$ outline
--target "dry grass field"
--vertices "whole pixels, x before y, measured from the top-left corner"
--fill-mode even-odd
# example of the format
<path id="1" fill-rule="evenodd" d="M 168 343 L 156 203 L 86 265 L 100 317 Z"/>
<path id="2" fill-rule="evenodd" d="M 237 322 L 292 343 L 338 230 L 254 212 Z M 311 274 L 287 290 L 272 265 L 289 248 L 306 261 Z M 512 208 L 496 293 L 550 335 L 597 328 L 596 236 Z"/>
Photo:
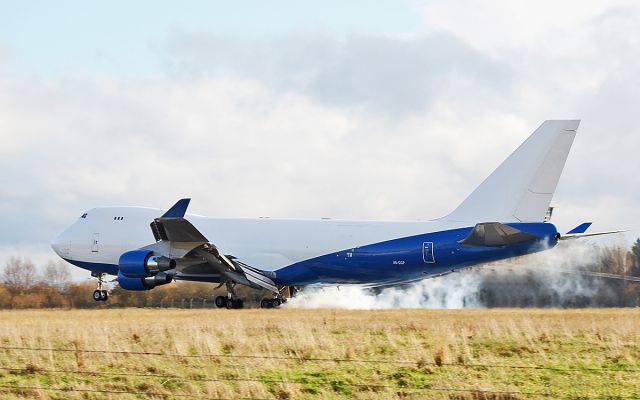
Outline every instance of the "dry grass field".
<path id="1" fill-rule="evenodd" d="M 523 399 L 532 398 L 640 398 L 640 309 L 535 310 L 528 309 L 443 311 L 406 309 L 381 311 L 310 310 L 187 310 L 165 309 L 111 309 L 107 310 L 33 310 L 0 312 L 0 398 L 119 399 L 150 398 L 262 398 L 266 399 L 347 398 Z"/>

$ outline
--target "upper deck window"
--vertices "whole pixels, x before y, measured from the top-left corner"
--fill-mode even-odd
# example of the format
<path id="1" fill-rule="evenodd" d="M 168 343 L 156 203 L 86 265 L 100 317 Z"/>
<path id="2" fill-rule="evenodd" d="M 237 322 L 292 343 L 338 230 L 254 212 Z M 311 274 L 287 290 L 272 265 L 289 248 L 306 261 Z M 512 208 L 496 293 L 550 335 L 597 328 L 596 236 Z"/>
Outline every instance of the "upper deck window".
<path id="1" fill-rule="evenodd" d="M 83 219 L 87 217 L 87 213 L 83 213 L 85 214 L 82 214 L 80 218 L 84 218 Z"/>

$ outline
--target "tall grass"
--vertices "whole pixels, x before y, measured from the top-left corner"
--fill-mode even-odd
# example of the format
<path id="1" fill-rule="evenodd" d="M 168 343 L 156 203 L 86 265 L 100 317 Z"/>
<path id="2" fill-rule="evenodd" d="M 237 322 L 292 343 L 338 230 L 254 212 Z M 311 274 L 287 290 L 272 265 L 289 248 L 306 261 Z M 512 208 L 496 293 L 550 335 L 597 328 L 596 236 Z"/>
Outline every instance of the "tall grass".
<path id="1" fill-rule="evenodd" d="M 109 310 L 44 310 L 0 311 L 0 366 L 19 370 L 0 370 L 0 385 L 29 389 L 0 389 L 0 398 L 169 398 L 176 395 L 225 398 L 440 398 L 475 399 L 483 398 L 592 397 L 640 396 L 640 309 L 562 310 L 522 310 L 518 309 L 441 311 L 429 310 L 348 311 L 342 310 L 236 310 L 113 309 Z M 67 389 L 142 392 L 152 395 L 51 391 L 47 389 Z M 164 355 L 123 354 L 117 352 L 150 352 Z M 62 351 L 66 349 L 95 350 L 100 352 Z M 94 375 L 72 371 L 89 371 L 103 373 Z M 44 350 L 8 349 L 12 347 Z"/>

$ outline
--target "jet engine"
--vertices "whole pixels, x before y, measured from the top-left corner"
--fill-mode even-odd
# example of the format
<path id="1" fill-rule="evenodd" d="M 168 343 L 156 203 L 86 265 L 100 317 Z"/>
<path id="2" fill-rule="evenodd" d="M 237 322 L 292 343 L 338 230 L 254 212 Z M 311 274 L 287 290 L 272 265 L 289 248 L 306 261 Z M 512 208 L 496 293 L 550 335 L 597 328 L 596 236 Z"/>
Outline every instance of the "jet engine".
<path id="1" fill-rule="evenodd" d="M 172 276 L 164 272 L 175 268 L 176 264 L 175 260 L 169 258 L 164 256 L 155 256 L 151 250 L 138 249 L 126 252 L 121 255 L 119 259 L 119 270 L 117 280 L 121 287 L 128 290 L 148 290 L 160 285 L 166 284 L 172 282 Z"/>
<path id="2" fill-rule="evenodd" d="M 153 289 L 154 287 L 170 283 L 172 280 L 172 276 L 164 272 L 160 272 L 154 276 L 147 277 L 143 278 L 133 278 L 122 275 L 122 273 L 118 273 L 117 280 L 119 284 L 123 289 L 136 291 L 147 290 Z"/>

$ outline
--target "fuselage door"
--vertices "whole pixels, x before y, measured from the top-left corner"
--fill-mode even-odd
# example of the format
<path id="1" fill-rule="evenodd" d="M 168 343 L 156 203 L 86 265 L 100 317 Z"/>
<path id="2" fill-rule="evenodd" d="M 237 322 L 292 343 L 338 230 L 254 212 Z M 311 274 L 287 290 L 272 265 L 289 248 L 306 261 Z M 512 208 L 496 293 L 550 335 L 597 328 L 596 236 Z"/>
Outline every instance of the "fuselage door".
<path id="1" fill-rule="evenodd" d="M 434 247 L 433 242 L 423 242 L 423 247 L 422 251 L 423 255 L 423 259 L 424 263 L 435 263 L 434 254 Z"/>
<path id="2" fill-rule="evenodd" d="M 93 233 L 92 236 L 91 250 L 93 253 L 97 253 L 99 250 L 99 233 Z"/>

